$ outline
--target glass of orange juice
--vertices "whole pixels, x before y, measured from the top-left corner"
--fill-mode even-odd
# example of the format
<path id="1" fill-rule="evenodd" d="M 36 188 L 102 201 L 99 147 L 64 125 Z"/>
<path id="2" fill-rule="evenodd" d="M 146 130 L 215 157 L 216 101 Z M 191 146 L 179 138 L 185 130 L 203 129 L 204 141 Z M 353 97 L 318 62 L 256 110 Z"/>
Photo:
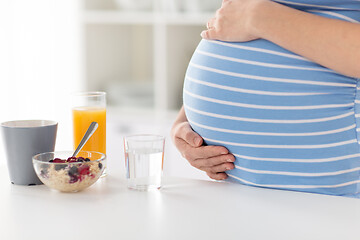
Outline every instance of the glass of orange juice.
<path id="1" fill-rule="evenodd" d="M 73 94 L 73 105 L 72 109 L 73 127 L 74 147 L 74 151 L 76 147 L 77 147 L 89 126 L 94 121 L 98 123 L 98 128 L 82 149 L 84 151 L 93 151 L 102 153 L 106 154 L 106 92 L 80 92 Z M 107 175 L 105 173 L 103 176 Z"/>

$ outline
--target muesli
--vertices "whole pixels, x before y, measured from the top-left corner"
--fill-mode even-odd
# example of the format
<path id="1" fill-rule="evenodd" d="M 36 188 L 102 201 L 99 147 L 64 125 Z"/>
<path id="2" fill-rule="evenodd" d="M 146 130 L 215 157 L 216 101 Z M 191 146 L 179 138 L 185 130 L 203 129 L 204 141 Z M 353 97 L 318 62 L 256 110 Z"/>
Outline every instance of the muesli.
<path id="1" fill-rule="evenodd" d="M 65 192 L 75 192 L 80 191 L 86 188 L 91 185 L 99 178 L 102 173 L 103 169 L 103 164 L 96 161 L 92 161 L 89 159 L 71 157 L 66 160 L 58 159 L 48 161 L 55 164 L 50 164 L 46 163 L 42 164 L 40 171 L 40 175 L 41 181 L 48 186 L 57 190 Z"/>

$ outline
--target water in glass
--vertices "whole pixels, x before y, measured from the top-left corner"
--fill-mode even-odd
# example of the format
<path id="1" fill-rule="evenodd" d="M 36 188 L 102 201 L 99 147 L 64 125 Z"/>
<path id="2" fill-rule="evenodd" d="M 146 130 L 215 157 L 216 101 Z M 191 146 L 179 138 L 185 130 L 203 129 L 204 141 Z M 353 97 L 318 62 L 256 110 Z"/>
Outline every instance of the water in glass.
<path id="1" fill-rule="evenodd" d="M 163 149 L 150 149 L 145 148 L 141 149 L 131 150 L 125 152 L 126 160 L 127 175 L 128 181 L 128 187 L 139 190 L 145 190 L 158 189 L 161 187 L 161 183 L 163 164 Z"/>

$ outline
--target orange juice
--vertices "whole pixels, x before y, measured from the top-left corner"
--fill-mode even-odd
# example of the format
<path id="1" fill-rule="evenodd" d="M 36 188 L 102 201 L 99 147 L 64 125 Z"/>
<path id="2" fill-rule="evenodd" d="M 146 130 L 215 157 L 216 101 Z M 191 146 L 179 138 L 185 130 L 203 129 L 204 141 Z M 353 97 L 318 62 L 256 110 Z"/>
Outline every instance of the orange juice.
<path id="1" fill-rule="evenodd" d="M 100 152 L 106 154 L 106 108 L 96 107 L 81 107 L 77 108 L 73 108 L 72 111 L 73 119 L 74 149 L 77 147 L 88 128 L 93 121 L 98 122 L 98 128 L 85 145 L 81 150 L 88 151 L 93 151 Z"/>

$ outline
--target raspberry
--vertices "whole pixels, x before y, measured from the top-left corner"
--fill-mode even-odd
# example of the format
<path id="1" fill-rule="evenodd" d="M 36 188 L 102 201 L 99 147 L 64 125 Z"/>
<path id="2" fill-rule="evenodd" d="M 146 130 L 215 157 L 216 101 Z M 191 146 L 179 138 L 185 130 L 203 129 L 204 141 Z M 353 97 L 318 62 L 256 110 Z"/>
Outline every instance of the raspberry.
<path id="1" fill-rule="evenodd" d="M 87 165 L 83 165 L 79 167 L 78 171 L 80 175 L 86 175 L 90 174 L 90 167 Z"/>
<path id="2" fill-rule="evenodd" d="M 76 162 L 76 159 L 78 158 L 74 157 L 70 157 L 65 161 L 68 162 Z"/>
<path id="3" fill-rule="evenodd" d="M 52 161 L 55 163 L 64 163 L 67 161 L 57 158 L 56 158 Z"/>

